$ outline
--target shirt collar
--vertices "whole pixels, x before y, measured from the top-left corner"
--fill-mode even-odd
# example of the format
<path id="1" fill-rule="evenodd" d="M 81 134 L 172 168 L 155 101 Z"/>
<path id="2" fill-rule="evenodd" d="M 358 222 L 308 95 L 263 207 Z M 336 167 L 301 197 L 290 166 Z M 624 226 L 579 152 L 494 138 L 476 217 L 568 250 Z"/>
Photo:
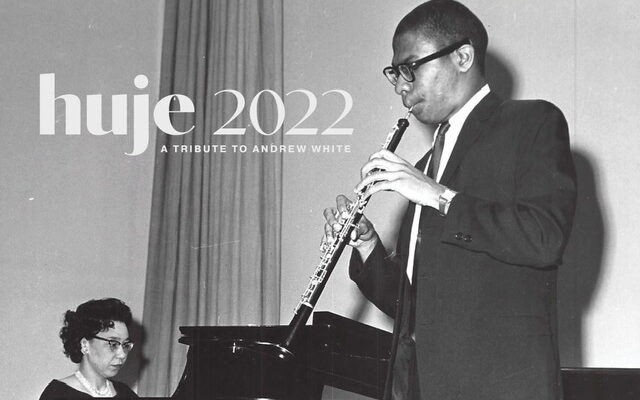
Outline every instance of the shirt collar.
<path id="1" fill-rule="evenodd" d="M 461 127 L 470 113 L 479 103 L 490 91 L 489 85 L 486 84 L 478 90 L 464 105 L 463 107 L 450 117 L 449 122 L 451 126 Z"/>

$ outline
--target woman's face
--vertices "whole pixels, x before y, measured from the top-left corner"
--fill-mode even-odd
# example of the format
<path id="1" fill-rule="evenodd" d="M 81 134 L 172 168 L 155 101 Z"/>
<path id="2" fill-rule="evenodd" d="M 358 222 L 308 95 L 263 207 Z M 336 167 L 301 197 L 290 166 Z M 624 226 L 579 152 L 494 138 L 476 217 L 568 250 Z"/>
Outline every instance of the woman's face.
<path id="1" fill-rule="evenodd" d="M 128 355 L 128 351 L 120 344 L 129 342 L 129 333 L 125 323 L 118 321 L 114 321 L 114 327 L 98 333 L 95 338 L 83 339 L 83 345 L 86 345 L 86 351 L 83 360 L 95 373 L 105 378 L 109 378 L 115 376 L 124 364 Z"/>

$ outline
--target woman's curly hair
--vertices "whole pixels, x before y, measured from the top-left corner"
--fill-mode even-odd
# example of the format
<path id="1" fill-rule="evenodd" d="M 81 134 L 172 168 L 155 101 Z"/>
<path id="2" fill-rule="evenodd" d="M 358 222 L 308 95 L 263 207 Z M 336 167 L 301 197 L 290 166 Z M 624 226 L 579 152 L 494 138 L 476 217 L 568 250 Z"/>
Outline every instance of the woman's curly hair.
<path id="1" fill-rule="evenodd" d="M 128 328 L 131 323 L 132 317 L 130 309 L 125 303 L 118 299 L 114 298 L 105 298 L 100 300 L 91 300 L 79 305 L 75 311 L 68 310 L 65 314 L 64 319 L 64 325 L 60 331 L 60 337 L 62 340 L 64 348 L 64 354 L 68 357 L 75 363 L 79 363 L 83 356 L 80 343 L 83 338 L 90 339 L 98 333 L 114 327 L 114 321 L 123 322 Z"/>

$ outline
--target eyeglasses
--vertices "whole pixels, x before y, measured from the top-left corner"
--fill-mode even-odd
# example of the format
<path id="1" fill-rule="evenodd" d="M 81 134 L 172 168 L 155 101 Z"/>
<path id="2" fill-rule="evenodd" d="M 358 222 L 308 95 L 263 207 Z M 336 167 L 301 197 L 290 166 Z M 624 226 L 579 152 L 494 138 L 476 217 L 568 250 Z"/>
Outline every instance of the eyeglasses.
<path id="1" fill-rule="evenodd" d="M 400 75 L 407 82 L 413 82 L 415 79 L 414 70 L 426 63 L 449 54 L 451 53 L 460 47 L 467 44 L 471 44 L 470 39 L 466 38 L 462 40 L 445 47 L 438 51 L 427 56 L 412 62 L 400 64 L 396 66 L 391 65 L 383 69 L 383 74 L 385 75 L 392 85 L 396 85 Z"/>
<path id="2" fill-rule="evenodd" d="M 97 336 L 91 336 L 94 338 L 103 341 L 108 342 L 109 347 L 112 352 L 117 352 L 118 348 L 121 347 L 125 353 L 129 353 L 132 349 L 134 345 L 134 342 L 129 340 L 122 342 L 122 343 L 116 340 L 112 339 L 108 339 Z"/>

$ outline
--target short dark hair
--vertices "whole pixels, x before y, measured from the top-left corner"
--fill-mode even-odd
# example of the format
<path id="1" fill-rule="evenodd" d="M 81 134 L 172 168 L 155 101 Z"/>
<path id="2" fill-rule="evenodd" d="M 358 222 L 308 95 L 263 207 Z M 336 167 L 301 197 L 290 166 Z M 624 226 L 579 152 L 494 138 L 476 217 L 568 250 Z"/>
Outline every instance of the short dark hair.
<path id="1" fill-rule="evenodd" d="M 90 300 L 78 306 L 75 312 L 70 310 L 65 313 L 64 320 L 64 325 L 60 331 L 60 337 L 62 340 L 64 348 L 64 354 L 68 357 L 75 363 L 79 363 L 83 356 L 80 343 L 83 338 L 89 339 L 98 333 L 113 327 L 115 321 L 123 322 L 128 328 L 132 321 L 132 315 L 130 309 L 125 303 L 118 299 L 114 298 L 105 298 L 98 300 Z"/>
<path id="2" fill-rule="evenodd" d="M 394 38 L 409 32 L 416 32 L 428 40 L 432 40 L 440 47 L 448 45 L 466 38 L 470 40 L 475 51 L 476 59 L 481 71 L 484 72 L 484 63 L 488 42 L 488 36 L 484 26 L 477 16 L 470 11 L 465 5 L 453 0 L 430 0 L 416 7 L 402 19 L 398 25 L 394 34 Z"/>

